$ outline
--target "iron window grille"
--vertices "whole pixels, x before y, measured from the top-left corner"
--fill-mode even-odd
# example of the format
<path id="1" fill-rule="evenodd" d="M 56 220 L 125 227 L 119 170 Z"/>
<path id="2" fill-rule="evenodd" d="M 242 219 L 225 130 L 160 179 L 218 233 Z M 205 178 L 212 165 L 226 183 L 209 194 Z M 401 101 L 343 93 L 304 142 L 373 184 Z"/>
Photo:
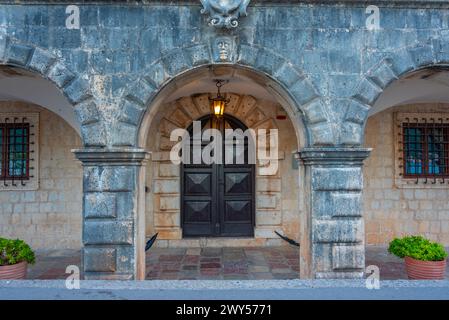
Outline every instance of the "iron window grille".
<path id="1" fill-rule="evenodd" d="M 36 120 L 37 116 L 33 115 L 29 118 L 25 116 L 8 115 L 0 116 L 0 188 L 6 190 L 12 190 L 23 187 L 27 187 L 30 182 L 33 184 L 35 180 L 35 158 L 36 154 L 35 149 Z"/>
<path id="2" fill-rule="evenodd" d="M 430 183 L 434 184 L 439 183 L 444 184 L 449 179 L 449 118 L 439 117 L 406 117 L 401 121 L 399 130 L 400 140 L 399 158 L 401 171 L 400 175 L 406 179 L 414 179 L 417 185 L 421 180 L 424 184 Z"/>

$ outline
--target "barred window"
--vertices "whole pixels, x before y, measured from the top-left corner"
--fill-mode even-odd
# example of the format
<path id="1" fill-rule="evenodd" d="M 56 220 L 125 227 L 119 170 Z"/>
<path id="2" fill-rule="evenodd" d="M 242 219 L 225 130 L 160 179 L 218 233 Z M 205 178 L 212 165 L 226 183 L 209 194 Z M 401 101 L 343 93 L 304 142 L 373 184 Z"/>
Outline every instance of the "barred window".
<path id="1" fill-rule="evenodd" d="M 402 127 L 403 131 L 403 159 L 404 177 L 415 178 L 421 177 L 426 178 L 445 177 L 449 176 L 449 124 L 439 123 L 434 122 L 432 123 L 403 123 Z"/>
<path id="2" fill-rule="evenodd" d="M 37 177 L 37 157 L 38 157 L 36 141 L 36 137 L 38 121 L 38 114 L 0 114 L 0 190 L 14 190 L 19 188 L 29 190 L 36 189 L 38 185 Z"/>

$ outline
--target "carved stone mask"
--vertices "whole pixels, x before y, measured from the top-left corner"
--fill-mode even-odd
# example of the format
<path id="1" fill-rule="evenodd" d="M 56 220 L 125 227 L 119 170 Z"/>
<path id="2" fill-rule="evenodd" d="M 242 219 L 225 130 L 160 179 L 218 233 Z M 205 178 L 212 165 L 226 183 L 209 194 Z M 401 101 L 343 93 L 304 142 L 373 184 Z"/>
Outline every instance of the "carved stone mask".
<path id="1" fill-rule="evenodd" d="M 219 37 L 215 39 L 213 48 L 214 50 L 214 57 L 216 61 L 227 62 L 228 62 L 232 61 L 234 48 L 234 39 L 230 37 Z"/>

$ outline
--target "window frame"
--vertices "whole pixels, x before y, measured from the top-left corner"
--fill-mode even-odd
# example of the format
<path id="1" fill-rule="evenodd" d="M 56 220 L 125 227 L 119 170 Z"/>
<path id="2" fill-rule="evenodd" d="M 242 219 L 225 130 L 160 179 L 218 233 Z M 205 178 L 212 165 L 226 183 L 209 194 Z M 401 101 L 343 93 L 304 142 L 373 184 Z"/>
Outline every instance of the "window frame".
<path id="1" fill-rule="evenodd" d="M 18 181 L 30 179 L 30 160 L 31 156 L 30 139 L 30 129 L 31 125 L 29 122 L 17 123 L 12 123 L 0 122 L 0 129 L 2 132 L 2 149 L 0 161 L 0 180 L 4 180 L 13 181 L 18 180 Z M 26 144 L 22 143 L 22 145 L 26 145 L 27 150 L 25 162 L 26 166 L 24 175 L 17 176 L 15 175 L 10 175 L 10 154 L 11 144 L 9 140 L 11 136 L 9 130 L 17 128 L 27 129 L 26 135 L 22 135 L 22 137 L 26 137 L 27 142 Z"/>
<path id="2" fill-rule="evenodd" d="M 449 125 L 449 114 L 448 110 L 449 104 L 422 103 L 424 104 L 419 104 L 403 105 L 397 108 L 393 113 L 393 122 L 392 126 L 393 142 L 393 175 L 394 185 L 398 188 L 423 189 L 442 189 L 447 188 L 449 181 L 449 175 L 440 175 L 424 176 L 405 174 L 405 162 L 403 126 L 404 123 L 423 124 L 427 123 L 434 124 L 432 123 Z M 430 111 L 418 111 L 422 108 L 426 108 Z M 413 110 L 412 112 L 405 110 L 405 108 Z M 386 163 L 389 163 L 389 159 L 385 159 Z"/>
<path id="3" fill-rule="evenodd" d="M 403 154 L 402 158 L 403 162 L 403 177 L 407 179 L 408 178 L 414 179 L 419 178 L 449 178 L 449 166 L 448 162 L 449 158 L 449 124 L 444 122 L 440 123 L 411 123 L 413 122 L 405 123 L 403 122 L 401 126 L 402 128 L 402 146 Z M 407 172 L 407 143 L 405 140 L 406 135 L 405 131 L 408 129 L 422 129 L 423 133 L 421 136 L 421 141 L 418 143 L 422 145 L 422 164 L 421 166 L 423 173 L 419 173 L 411 174 Z M 429 157 L 429 143 L 428 138 L 431 129 L 442 129 L 443 142 L 442 142 L 444 158 L 443 174 L 429 173 L 429 166 L 430 162 Z"/>
<path id="4" fill-rule="evenodd" d="M 23 190 L 30 191 L 39 189 L 39 175 L 40 171 L 39 164 L 40 155 L 39 150 L 39 138 L 40 116 L 39 112 L 0 112 L 0 124 L 12 124 L 16 123 L 20 127 L 24 122 L 30 125 L 27 133 L 28 139 L 28 166 L 27 170 L 28 174 L 28 179 L 17 176 L 9 176 L 5 178 L 3 174 L 6 171 L 0 172 L 0 191 L 10 191 Z M 1 168 L 1 170 L 6 170 L 6 168 Z M 2 137 L 2 139 L 6 139 L 6 137 Z M 6 148 L 2 152 L 6 152 Z M 9 162 L 7 164 L 9 167 Z"/>

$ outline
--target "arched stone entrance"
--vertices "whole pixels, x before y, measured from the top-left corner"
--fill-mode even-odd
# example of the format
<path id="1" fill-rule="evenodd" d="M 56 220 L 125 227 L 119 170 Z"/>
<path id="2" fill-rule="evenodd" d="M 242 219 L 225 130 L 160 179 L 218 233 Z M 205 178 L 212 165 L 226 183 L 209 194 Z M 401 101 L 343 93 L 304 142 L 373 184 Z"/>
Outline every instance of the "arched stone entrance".
<path id="1" fill-rule="evenodd" d="M 159 236 L 157 245 L 174 247 L 178 246 L 200 247 L 200 240 L 184 238 L 181 226 L 180 177 L 180 167 L 169 162 L 169 152 L 176 141 L 170 141 L 170 132 L 177 128 L 186 128 L 195 120 L 210 113 L 209 98 L 214 95 L 213 77 L 231 77 L 227 96 L 230 100 L 225 112 L 238 119 L 247 127 L 255 130 L 262 129 L 279 129 L 281 145 L 279 153 L 280 168 L 275 175 L 264 175 L 260 169 L 268 164 L 262 159 L 256 163 L 255 190 L 255 216 L 253 237 L 212 238 L 207 241 L 207 246 L 267 246 L 280 245 L 284 243 L 273 231 L 277 231 L 300 242 L 300 218 L 305 215 L 304 210 L 303 192 L 298 191 L 303 188 L 303 181 L 299 178 L 303 173 L 303 168 L 293 156 L 304 145 L 307 137 L 302 130 L 297 109 L 291 105 L 284 107 L 289 99 L 287 94 L 281 101 L 282 105 L 278 102 L 279 95 L 275 97 L 260 84 L 264 84 L 262 75 L 246 69 L 229 66 L 218 66 L 191 71 L 186 77 L 181 76 L 163 90 L 149 107 L 148 112 L 142 123 L 141 141 L 146 141 L 146 148 L 151 154 L 146 176 L 146 227 L 148 236 L 158 231 Z M 200 87 L 192 88 L 188 85 L 202 80 L 207 78 L 210 85 L 202 82 Z M 264 91 L 265 97 L 253 97 L 250 93 L 259 95 Z M 248 83 L 253 83 L 253 91 L 248 90 Z M 193 95 L 183 96 L 188 89 Z M 241 85 L 247 94 L 241 93 Z M 232 87 L 233 79 L 237 83 Z M 271 100 L 263 99 L 269 96 Z"/>
<path id="2" fill-rule="evenodd" d="M 260 129 L 268 130 L 277 129 L 279 135 L 278 170 L 273 174 L 266 174 L 263 169 L 269 165 L 264 158 L 256 161 L 254 194 L 255 224 L 253 232 L 254 236 L 250 238 L 239 237 L 220 239 L 208 239 L 207 246 L 267 246 L 280 245 L 284 242 L 273 232 L 278 231 L 299 242 L 300 218 L 304 211 L 301 195 L 303 195 L 301 179 L 302 170 L 293 157 L 299 148 L 293 124 L 285 116 L 285 112 L 281 106 L 273 101 L 261 100 L 249 95 L 228 93 L 229 103 L 225 111 L 256 132 Z M 180 166 L 170 162 L 169 153 L 176 141 L 170 141 L 170 133 L 176 128 L 186 128 L 195 120 L 210 114 L 209 99 L 214 93 L 199 93 L 191 96 L 181 97 L 161 105 L 148 130 L 147 149 L 152 155 L 147 167 L 146 187 L 149 192 L 146 195 L 146 223 L 147 237 L 157 232 L 159 236 L 157 245 L 175 247 L 200 247 L 199 239 L 184 239 L 181 224 L 181 188 Z M 275 118 L 280 115 L 281 120 Z"/>

